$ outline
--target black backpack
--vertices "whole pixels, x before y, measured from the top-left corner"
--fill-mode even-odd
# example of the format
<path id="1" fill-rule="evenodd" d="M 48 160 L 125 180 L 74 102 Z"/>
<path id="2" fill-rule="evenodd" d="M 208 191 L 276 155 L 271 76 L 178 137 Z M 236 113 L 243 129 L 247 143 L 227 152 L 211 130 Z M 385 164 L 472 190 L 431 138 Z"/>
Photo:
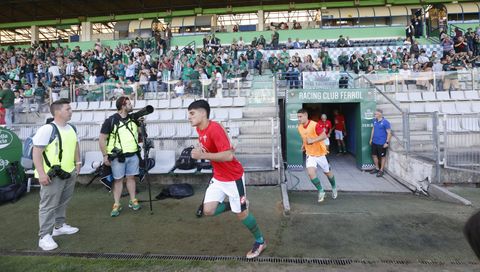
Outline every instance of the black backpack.
<path id="1" fill-rule="evenodd" d="M 160 200 L 168 198 L 172 198 L 179 199 L 191 196 L 194 194 L 193 187 L 189 184 L 184 183 L 182 184 L 175 184 L 169 185 L 165 188 L 164 188 L 160 194 L 155 197 L 156 199 Z"/>
<path id="2" fill-rule="evenodd" d="M 342 75 L 339 80 L 339 88 L 344 88 L 344 89 L 348 88 L 349 83 L 349 79 L 348 76 Z"/>
<path id="3" fill-rule="evenodd" d="M 7 203 L 5 202 L 10 202 L 14 203 L 15 202 L 27 191 L 27 187 L 26 183 L 22 183 L 18 184 L 17 183 L 13 183 L 2 187 L 0 187 L 0 204 Z"/>
<path id="4" fill-rule="evenodd" d="M 189 170 L 197 168 L 197 161 L 195 160 L 191 157 L 191 153 L 194 148 L 194 146 L 190 146 L 182 150 L 182 151 L 179 157 L 176 161 L 175 166 L 176 169 L 185 170 Z"/>
<path id="5" fill-rule="evenodd" d="M 17 201 L 27 190 L 27 184 L 21 178 L 18 172 L 20 168 L 18 162 L 14 162 L 7 165 L 7 170 L 9 174 L 11 183 L 0 188 L 0 205 L 7 202 L 11 202 L 13 203 Z"/>

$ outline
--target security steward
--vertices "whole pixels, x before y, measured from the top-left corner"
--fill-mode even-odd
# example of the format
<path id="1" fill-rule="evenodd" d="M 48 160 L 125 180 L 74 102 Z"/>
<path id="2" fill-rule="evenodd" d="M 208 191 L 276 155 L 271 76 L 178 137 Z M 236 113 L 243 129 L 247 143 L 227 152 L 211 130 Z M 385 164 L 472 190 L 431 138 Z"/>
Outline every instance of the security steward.
<path id="1" fill-rule="evenodd" d="M 112 174 L 114 179 L 113 188 L 114 204 L 111 213 L 112 218 L 118 216 L 122 210 L 122 206 L 120 200 L 123 188 L 123 181 L 125 178 L 127 188 L 130 198 L 128 207 L 137 212 L 141 207 L 135 195 L 136 189 L 135 176 L 139 174 L 140 153 L 140 149 L 138 145 L 138 140 L 139 126 L 135 120 L 131 118 L 130 114 L 133 110 L 132 103 L 128 97 L 121 97 L 116 100 L 116 107 L 118 112 L 112 115 L 106 119 L 101 128 L 99 139 L 100 149 L 103 155 L 103 163 L 108 166 L 111 166 Z"/>

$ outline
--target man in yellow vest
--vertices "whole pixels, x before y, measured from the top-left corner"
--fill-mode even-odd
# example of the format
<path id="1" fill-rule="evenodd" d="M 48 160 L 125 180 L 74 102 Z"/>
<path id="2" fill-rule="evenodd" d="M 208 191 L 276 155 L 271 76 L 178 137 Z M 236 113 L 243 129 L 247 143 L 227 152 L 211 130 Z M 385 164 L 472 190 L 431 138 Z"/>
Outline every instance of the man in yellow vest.
<path id="1" fill-rule="evenodd" d="M 34 146 L 32 155 L 35 168 L 35 177 L 39 179 L 40 186 L 39 223 L 40 227 L 39 234 L 40 238 L 38 246 L 44 250 L 52 250 L 58 247 L 58 244 L 53 240 L 52 236 L 56 236 L 77 233 L 79 229 L 65 224 L 67 205 L 73 194 L 77 174 L 79 173 L 81 165 L 77 135 L 74 127 L 67 123 L 71 118 L 72 112 L 69 99 L 61 99 L 52 103 L 50 107 L 51 113 L 54 117 L 53 123 L 45 125 L 39 128 L 32 140 Z M 54 137 L 52 141 L 52 134 Z"/>
<path id="2" fill-rule="evenodd" d="M 317 165 L 319 166 L 327 177 L 332 187 L 332 198 L 336 199 L 338 194 L 337 192 L 334 174 L 331 170 L 326 157 L 328 151 L 324 142 L 327 137 L 323 128 L 316 122 L 308 119 L 308 112 L 304 109 L 300 109 L 297 113 L 298 123 L 299 121 L 298 131 L 303 141 L 302 150 L 307 154 L 306 163 L 307 172 L 311 181 L 319 191 L 318 198 L 319 203 L 324 201 L 325 193 L 320 181 L 317 176 Z"/>
<path id="3" fill-rule="evenodd" d="M 100 149 L 103 155 L 103 163 L 111 167 L 112 173 L 114 180 L 113 188 L 114 204 L 110 216 L 115 217 L 119 215 L 122 208 L 120 201 L 123 188 L 123 181 L 125 176 L 127 189 L 130 196 L 129 207 L 136 211 L 140 209 L 141 207 L 135 195 L 136 189 L 135 176 L 139 174 L 139 154 L 140 150 L 138 144 L 138 124 L 133 120 L 129 114 L 133 111 L 132 103 L 128 97 L 121 97 L 116 100 L 116 107 L 118 112 L 106 119 L 101 128 L 99 140 Z"/>

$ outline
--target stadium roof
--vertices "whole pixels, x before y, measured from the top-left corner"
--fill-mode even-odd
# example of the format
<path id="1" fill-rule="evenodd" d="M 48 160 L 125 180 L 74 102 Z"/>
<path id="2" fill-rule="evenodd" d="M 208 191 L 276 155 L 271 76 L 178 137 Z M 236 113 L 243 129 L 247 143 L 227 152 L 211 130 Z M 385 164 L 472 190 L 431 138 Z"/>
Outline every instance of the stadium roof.
<path id="1" fill-rule="evenodd" d="M 381 6 L 387 4 L 397 5 L 420 4 L 425 0 L 369 0 L 363 1 L 319 0 L 231 0 L 223 1 L 201 0 L 114 0 L 107 1 L 95 0 L 0 0 L 0 28 L 7 28 L 26 27 L 32 25 L 39 25 L 48 26 L 57 25 L 78 24 L 83 21 L 100 22 L 131 20 L 142 18 L 158 18 L 182 16 L 236 13 L 252 13 L 261 9 L 265 11 L 296 10 L 314 9 L 338 7 L 371 6 Z M 430 0 L 436 3 L 450 1 L 438 0 Z M 458 0 L 458 2 L 468 2 L 473 0 Z"/>
<path id="2" fill-rule="evenodd" d="M 109 1 L 89 0 L 2 0 L 0 3 L 0 23 L 45 20 L 52 20 L 72 18 L 101 16 L 120 15 L 140 13 L 161 12 L 169 10 L 173 11 L 200 8 L 225 8 L 228 6 L 255 6 L 260 5 L 287 4 L 292 1 L 286 0 L 232 0 L 222 1 L 200 0 L 168 0 L 164 1 L 158 0 L 113 0 Z M 297 3 L 313 2 L 314 1 L 302 0 Z"/>

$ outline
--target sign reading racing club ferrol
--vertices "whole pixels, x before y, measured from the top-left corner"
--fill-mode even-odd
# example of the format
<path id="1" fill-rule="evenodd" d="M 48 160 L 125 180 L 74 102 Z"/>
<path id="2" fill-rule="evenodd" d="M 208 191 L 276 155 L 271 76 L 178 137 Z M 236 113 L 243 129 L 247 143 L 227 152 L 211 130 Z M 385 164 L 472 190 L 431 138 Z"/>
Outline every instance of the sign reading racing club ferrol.
<path id="1" fill-rule="evenodd" d="M 23 169 L 20 165 L 20 161 L 22 153 L 22 144 L 20 140 L 16 134 L 10 130 L 2 127 L 0 127 L 0 187 L 7 185 L 12 182 L 9 174 L 7 168 L 10 164 L 14 162 L 18 162 L 18 171 L 21 171 L 20 175 L 23 179 L 24 174 Z"/>

